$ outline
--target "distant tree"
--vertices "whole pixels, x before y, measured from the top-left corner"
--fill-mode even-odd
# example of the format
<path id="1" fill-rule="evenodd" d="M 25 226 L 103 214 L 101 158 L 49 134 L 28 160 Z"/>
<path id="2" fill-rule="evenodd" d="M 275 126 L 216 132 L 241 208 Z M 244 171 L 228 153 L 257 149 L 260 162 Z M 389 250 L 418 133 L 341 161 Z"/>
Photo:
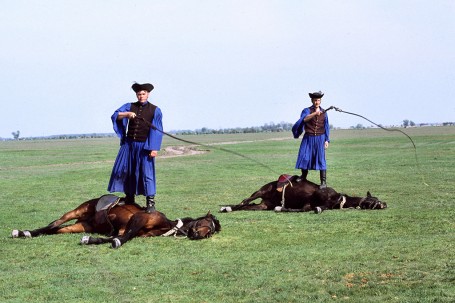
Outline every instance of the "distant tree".
<path id="1" fill-rule="evenodd" d="M 416 124 L 412 121 L 410 121 L 410 126 L 414 127 L 415 125 Z"/>
<path id="2" fill-rule="evenodd" d="M 410 120 L 407 119 L 403 120 L 403 127 L 405 127 L 405 128 L 409 126 L 409 121 Z"/>
<path id="3" fill-rule="evenodd" d="M 18 140 L 20 135 L 20 131 L 18 129 L 16 132 L 12 132 L 12 133 L 14 140 Z"/>

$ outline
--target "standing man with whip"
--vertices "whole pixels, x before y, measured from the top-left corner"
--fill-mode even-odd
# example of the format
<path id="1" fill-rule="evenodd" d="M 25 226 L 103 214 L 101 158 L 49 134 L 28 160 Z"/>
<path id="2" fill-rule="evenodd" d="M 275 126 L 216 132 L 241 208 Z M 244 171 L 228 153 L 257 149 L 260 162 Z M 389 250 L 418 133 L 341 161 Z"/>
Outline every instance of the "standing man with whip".
<path id="1" fill-rule="evenodd" d="M 114 164 L 108 187 L 108 192 L 123 192 L 126 196 L 126 203 L 130 204 L 135 203 L 135 195 L 142 195 L 146 196 L 146 212 L 150 213 L 155 211 L 156 178 L 155 177 L 155 158 L 160 149 L 163 135 L 159 130 L 163 130 L 162 121 L 162 114 L 161 109 L 148 101 L 149 95 L 153 89 L 153 85 L 148 83 L 143 84 L 133 83 L 132 88 L 136 94 L 137 102 L 125 104 L 115 111 L 111 118 L 113 123 L 114 130 L 120 139 L 120 149 Z"/>
<path id="2" fill-rule="evenodd" d="M 305 131 L 300 147 L 295 168 L 301 169 L 302 174 L 297 181 L 306 180 L 309 170 L 319 170 L 321 183 L 320 188 L 326 188 L 326 166 L 325 151 L 328 147 L 330 142 L 329 135 L 329 126 L 328 117 L 326 111 L 320 107 L 322 98 L 324 94 L 320 91 L 312 93 L 309 93 L 313 106 L 303 109 L 299 120 L 294 125 L 292 129 L 293 135 L 296 139 Z"/>

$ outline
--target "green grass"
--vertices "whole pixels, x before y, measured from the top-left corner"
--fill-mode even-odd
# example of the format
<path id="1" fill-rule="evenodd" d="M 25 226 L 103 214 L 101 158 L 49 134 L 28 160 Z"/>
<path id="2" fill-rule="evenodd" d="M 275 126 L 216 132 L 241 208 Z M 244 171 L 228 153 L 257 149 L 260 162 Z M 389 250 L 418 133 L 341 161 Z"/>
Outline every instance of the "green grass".
<path id="1" fill-rule="evenodd" d="M 157 159 L 158 194 L 156 207 L 172 219 L 188 216 L 201 216 L 211 209 L 221 221 L 222 232 L 207 240 L 198 241 L 170 238 L 134 239 L 116 251 L 107 246 L 78 246 L 81 235 L 46 236 L 30 239 L 11 239 L 11 229 L 29 229 L 43 226 L 88 199 L 105 194 L 113 162 L 118 150 L 118 140 L 112 139 L 0 142 L 0 271 L 0 302 L 335 302 L 453 302 L 455 298 L 454 226 L 455 127 L 407 128 L 417 146 L 418 166 L 410 142 L 402 135 L 375 129 L 357 130 L 336 130 L 332 132 L 332 143 L 327 152 L 329 186 L 350 195 L 365 195 L 367 191 L 387 202 L 390 208 L 382 211 L 328 211 L 321 214 L 258 212 L 216 213 L 221 205 L 236 204 L 266 183 L 276 179 L 279 173 L 299 174 L 294 166 L 300 140 L 295 140 L 287 133 L 185 136 L 189 140 L 205 143 L 237 142 L 222 147 L 245 155 L 268 165 L 270 170 L 247 159 L 215 149 L 206 154 Z M 166 137 L 164 146 L 183 144 Z M 318 181 L 317 172 L 310 172 L 309 179 Z"/>

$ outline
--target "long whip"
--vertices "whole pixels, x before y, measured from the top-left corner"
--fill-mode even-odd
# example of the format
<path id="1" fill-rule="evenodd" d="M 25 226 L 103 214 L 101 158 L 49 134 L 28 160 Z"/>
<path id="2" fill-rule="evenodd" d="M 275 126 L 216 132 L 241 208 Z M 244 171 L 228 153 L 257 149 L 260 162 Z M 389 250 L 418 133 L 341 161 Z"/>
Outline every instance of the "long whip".
<path id="1" fill-rule="evenodd" d="M 417 150 L 416 146 L 413 140 L 408 134 L 403 131 L 399 129 L 393 128 L 387 128 L 382 126 L 359 114 L 354 113 L 345 111 L 339 108 L 334 106 L 331 106 L 325 110 L 325 112 L 332 109 L 336 110 L 336 111 L 359 117 L 386 131 L 394 131 L 399 132 L 406 136 L 411 142 L 413 146 L 414 150 L 415 160 L 418 168 L 421 173 L 421 169 L 419 161 L 418 162 Z M 423 174 L 421 174 L 423 183 L 427 186 L 429 185 L 425 182 Z"/>
<path id="2" fill-rule="evenodd" d="M 267 169 L 275 174 L 281 174 L 274 170 L 269 166 L 255 159 L 237 152 L 222 147 L 211 145 L 205 144 L 198 142 L 188 140 L 177 137 L 160 129 L 159 129 L 150 122 L 146 120 L 142 117 L 135 117 L 139 119 L 140 119 L 146 123 L 149 127 L 167 136 L 179 141 L 199 146 L 202 146 L 211 149 L 216 149 L 233 154 L 240 157 L 247 159 L 254 162 Z"/>
<path id="3" fill-rule="evenodd" d="M 325 112 L 332 109 L 335 109 L 336 111 L 352 115 L 357 116 L 364 119 L 368 121 L 374 125 L 384 130 L 389 131 L 395 131 L 399 132 L 403 134 L 410 140 L 413 145 L 413 146 L 416 151 L 416 146 L 414 142 L 410 136 L 403 131 L 399 129 L 393 128 L 386 128 L 382 126 L 359 114 L 354 113 L 345 111 L 339 108 L 334 106 L 330 106 L 329 108 L 325 110 Z"/>

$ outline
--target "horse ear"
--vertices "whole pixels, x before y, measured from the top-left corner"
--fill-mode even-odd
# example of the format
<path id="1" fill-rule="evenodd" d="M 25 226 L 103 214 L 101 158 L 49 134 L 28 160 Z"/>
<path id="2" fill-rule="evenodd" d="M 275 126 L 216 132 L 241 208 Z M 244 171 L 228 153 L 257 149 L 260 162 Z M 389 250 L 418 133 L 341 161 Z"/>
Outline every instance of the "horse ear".
<path id="1" fill-rule="evenodd" d="M 369 191 L 367 193 L 367 197 L 371 197 L 371 195 Z"/>
<path id="2" fill-rule="evenodd" d="M 211 211 L 209 210 L 206 216 L 206 217 L 211 216 Z"/>

